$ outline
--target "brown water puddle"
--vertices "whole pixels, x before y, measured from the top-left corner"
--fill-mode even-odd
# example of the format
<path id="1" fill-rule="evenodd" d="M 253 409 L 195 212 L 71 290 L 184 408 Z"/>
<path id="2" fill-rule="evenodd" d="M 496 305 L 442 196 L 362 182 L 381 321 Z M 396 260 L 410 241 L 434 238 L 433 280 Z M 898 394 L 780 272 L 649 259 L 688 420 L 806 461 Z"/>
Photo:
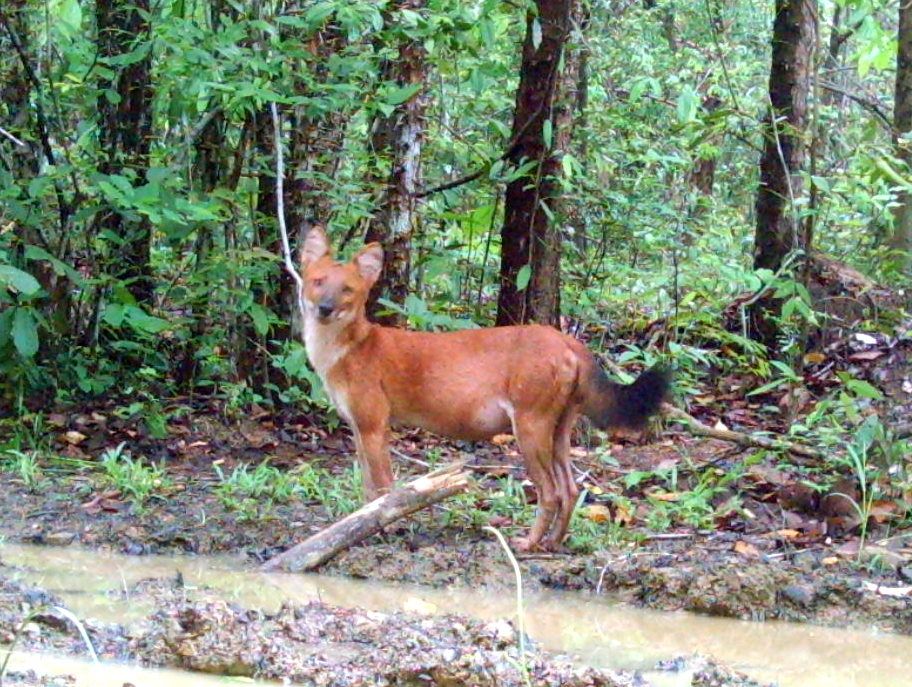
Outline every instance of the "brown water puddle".
<path id="1" fill-rule="evenodd" d="M 757 679 L 776 682 L 784 687 L 912 687 L 912 637 L 776 622 L 759 623 L 638 609 L 579 593 L 543 592 L 527 597 L 525 605 L 527 632 L 546 649 L 577 656 L 582 663 L 598 667 L 648 670 L 659 660 L 692 653 L 706 654 Z M 316 575 L 265 574 L 252 570 L 248 562 L 236 556 L 153 556 L 133 557 L 96 550 L 0 544 L 0 560 L 21 569 L 15 576 L 60 596 L 78 615 L 123 622 L 146 615 L 152 608 L 110 593 L 112 589 L 127 589 L 143 578 L 173 576 L 180 571 L 187 587 L 207 586 L 242 605 L 274 610 L 284 601 L 301 602 L 317 600 L 340 606 L 430 614 L 454 612 L 485 619 L 515 616 L 515 603 L 511 593 L 460 588 L 441 589 L 363 581 Z M 687 676 L 649 673 L 648 677 L 661 685 L 687 684 Z"/>
<path id="2" fill-rule="evenodd" d="M 14 652 L 9 667 L 10 671 L 25 671 L 32 670 L 41 675 L 67 675 L 75 677 L 77 687 L 93 687 L 131 685 L 138 687 L 217 687 L 215 686 L 261 684 L 265 687 L 271 683 L 258 683 L 246 678 L 234 678 L 193 673 L 176 670 L 143 668 L 137 666 L 112 663 L 93 664 L 86 660 L 41 653 Z"/>

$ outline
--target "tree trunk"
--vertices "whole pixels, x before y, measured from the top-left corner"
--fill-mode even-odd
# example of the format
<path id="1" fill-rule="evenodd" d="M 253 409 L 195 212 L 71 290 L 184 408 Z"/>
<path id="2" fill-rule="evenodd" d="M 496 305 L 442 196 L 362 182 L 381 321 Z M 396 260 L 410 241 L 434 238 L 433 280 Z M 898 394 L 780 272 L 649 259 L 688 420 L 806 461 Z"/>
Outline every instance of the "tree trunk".
<path id="1" fill-rule="evenodd" d="M 371 293 L 368 306 L 370 311 L 377 313 L 377 299 L 384 296 L 396 304 L 403 304 L 409 291 L 411 240 L 416 221 L 416 200 L 413 195 L 419 187 L 421 178 L 420 159 L 425 130 L 424 116 L 428 101 L 420 88 L 412 97 L 397 106 L 389 116 L 375 118 L 371 134 L 371 146 L 379 161 L 389 165 L 389 175 L 378 208 L 367 230 L 366 242 L 379 241 L 384 247 L 384 264 L 381 276 Z M 398 59 L 385 61 L 381 69 L 381 80 L 395 83 L 400 88 L 424 83 L 428 69 L 426 51 L 421 41 L 407 36 L 403 32 L 399 40 Z M 394 25 L 397 10 L 422 11 L 426 0 L 398 0 L 388 19 L 388 25 Z M 401 318 L 394 314 L 376 319 L 389 324 L 400 324 Z"/>
<path id="2" fill-rule="evenodd" d="M 807 103 L 810 86 L 812 53 L 815 42 L 816 22 L 816 0 L 777 0 L 772 40 L 772 55 L 769 86 L 770 111 L 763 126 L 765 143 L 760 162 L 760 182 L 756 202 L 757 224 L 755 238 L 754 267 L 777 271 L 788 255 L 797 250 L 806 251 L 810 248 L 801 234 L 794 201 L 799 198 L 802 188 L 800 173 L 806 156 L 805 132 L 807 124 Z M 774 345 L 777 333 L 772 315 L 776 312 L 776 305 L 768 299 L 760 299 L 752 311 L 756 335 L 768 345 Z"/>
<path id="3" fill-rule="evenodd" d="M 559 312 L 561 236 L 552 219 L 560 195 L 558 178 L 562 153 L 569 140 L 572 100 L 560 96 L 562 88 L 567 81 L 560 72 L 562 58 L 577 5 L 576 0 L 537 1 L 538 14 L 528 13 L 519 86 L 517 92 L 509 162 L 517 167 L 527 162 L 533 163 L 530 171 L 507 185 L 504 222 L 501 231 L 500 292 L 498 302 L 497 325 L 537 322 L 559 326 Z M 565 71 L 573 76 L 574 70 L 564 64 Z"/>
<path id="4" fill-rule="evenodd" d="M 99 59 L 109 60 L 127 55 L 146 41 L 147 50 L 141 58 L 122 67 L 113 67 L 113 76 L 100 77 L 98 102 L 99 144 L 104 156 L 98 170 L 103 174 L 128 176 L 135 186 L 145 184 L 148 165 L 151 135 L 153 90 L 151 79 L 152 49 L 149 24 L 147 18 L 150 8 L 149 0 L 96 0 L 96 27 Z M 125 282 L 128 290 L 139 303 L 151 305 L 154 286 L 150 266 L 151 228 L 148 218 L 132 219 L 122 214 L 115 208 L 106 208 L 98 228 L 111 231 L 125 242 L 112 265 L 115 276 Z"/>
<path id="5" fill-rule="evenodd" d="M 898 139 L 897 156 L 912 168 L 912 143 L 903 139 L 903 135 L 912 131 L 912 4 L 904 0 L 899 3 L 897 68 L 895 87 L 894 124 L 895 134 Z M 912 198 L 908 191 L 903 191 L 899 199 L 900 205 L 896 209 L 894 215 L 894 233 L 890 243 L 891 247 L 901 251 L 912 252 Z M 910 265 L 909 256 L 905 264 Z"/>
<path id="6" fill-rule="evenodd" d="M 697 157 L 691 172 L 691 184 L 701 197 L 710 198 L 713 193 L 717 157 L 713 154 Z M 710 114 L 717 110 L 722 104 L 721 100 L 714 96 L 708 96 L 703 99 L 702 106 L 704 112 Z M 716 136 L 709 137 L 708 143 L 712 143 Z M 706 206 L 698 206 L 699 211 Z"/>

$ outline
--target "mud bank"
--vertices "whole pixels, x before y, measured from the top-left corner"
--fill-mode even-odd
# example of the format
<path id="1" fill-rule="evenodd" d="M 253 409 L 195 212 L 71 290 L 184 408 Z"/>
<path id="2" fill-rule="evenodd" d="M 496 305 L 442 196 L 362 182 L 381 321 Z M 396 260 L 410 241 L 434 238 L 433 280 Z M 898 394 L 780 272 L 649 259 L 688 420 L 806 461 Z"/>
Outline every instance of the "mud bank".
<path id="1" fill-rule="evenodd" d="M 709 534 L 685 533 L 676 539 L 657 538 L 594 553 L 530 557 L 521 561 L 525 584 L 531 589 L 578 590 L 612 595 L 646 608 L 691 611 L 728 618 L 797 620 L 830 626 L 872 626 L 885 631 L 912 634 L 912 594 L 893 596 L 878 590 L 902 589 L 912 584 L 912 565 L 907 549 L 888 553 L 889 564 L 884 564 L 877 546 L 862 565 L 837 542 L 800 549 L 761 539 L 748 557 L 738 550 L 739 535 L 725 531 Z M 175 551 L 202 554 L 225 552 L 245 554 L 253 566 L 332 521 L 322 505 L 297 502 L 277 505 L 257 519 L 243 519 L 220 502 L 205 483 L 189 481 L 165 500 L 152 500 L 141 512 L 124 503 L 95 504 L 73 497 L 74 484 L 48 480 L 39 494 L 10 481 L 0 493 L 0 534 L 9 540 L 57 546 L 78 544 L 137 555 Z M 497 545 L 479 530 L 446 524 L 446 510 L 437 508 L 340 555 L 325 567 L 325 573 L 371 580 L 402 581 L 431 586 L 509 587 L 513 574 Z"/>
<path id="2" fill-rule="evenodd" d="M 505 620 L 482 622 L 451 614 L 431 618 L 405 613 L 384 613 L 336 607 L 321 603 L 284 604 L 274 613 L 237 606 L 205 590 L 193 590 L 192 598 L 180 579 L 144 580 L 122 593 L 154 605 L 156 610 L 139 621 L 125 625 L 81 619 L 96 651 L 103 661 L 135 662 L 147 666 L 176 668 L 215 675 L 281 680 L 292 684 L 356 686 L 381 685 L 526 685 L 551 685 L 623 687 L 647 687 L 650 683 L 638 674 L 588 668 L 533 647 L 522 655 L 514 626 Z M 83 655 L 86 650 L 73 625 L 48 606 L 62 606 L 64 601 L 47 592 L 0 576 L 0 642 L 9 644 L 18 635 L 18 650 Z M 745 677 L 705 660 L 687 661 L 671 661 L 662 669 L 672 676 L 685 671 L 691 685 L 758 685 Z M 75 676 L 42 674 L 36 666 L 7 675 L 6 683 L 26 685 L 79 685 Z"/>

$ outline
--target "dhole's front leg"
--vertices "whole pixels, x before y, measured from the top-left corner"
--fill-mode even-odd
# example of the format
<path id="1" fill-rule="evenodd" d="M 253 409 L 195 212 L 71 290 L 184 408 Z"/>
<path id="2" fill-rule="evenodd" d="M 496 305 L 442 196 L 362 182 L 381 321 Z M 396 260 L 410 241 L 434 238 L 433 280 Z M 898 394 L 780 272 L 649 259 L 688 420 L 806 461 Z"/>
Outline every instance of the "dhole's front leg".
<path id="1" fill-rule="evenodd" d="M 356 445 L 358 459 L 362 474 L 363 492 L 366 503 L 388 492 L 394 483 L 388 442 L 389 428 L 389 414 L 388 405 L 381 392 L 357 392 L 358 400 L 351 409 L 351 423 Z"/>
<path id="2" fill-rule="evenodd" d="M 354 429 L 355 439 L 359 464 L 361 469 L 364 498 L 365 502 L 369 502 L 389 492 L 393 483 L 393 477 L 386 428 L 378 429 L 372 427 L 368 429 Z"/>

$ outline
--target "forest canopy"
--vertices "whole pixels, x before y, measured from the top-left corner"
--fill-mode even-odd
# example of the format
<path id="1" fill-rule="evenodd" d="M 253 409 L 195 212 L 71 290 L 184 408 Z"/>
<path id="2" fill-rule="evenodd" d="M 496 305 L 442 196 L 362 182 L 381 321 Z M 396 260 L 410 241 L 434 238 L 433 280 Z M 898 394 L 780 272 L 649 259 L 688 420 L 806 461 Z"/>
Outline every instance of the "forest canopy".
<path id="1" fill-rule="evenodd" d="M 688 379 L 707 370 L 749 369 L 759 384 L 784 379 L 773 358 L 797 376 L 829 327 L 874 316 L 870 310 L 830 307 L 882 284 L 901 296 L 909 284 L 909 131 L 912 127 L 912 9 L 881 0 L 802 0 L 798 2 L 636 1 L 272 0 L 5 0 L 0 12 L 0 387 L 8 408 L 115 393 L 202 394 L 244 403 L 302 403 L 325 407 L 320 385 L 295 334 L 293 286 L 281 270 L 276 197 L 276 147 L 284 147 L 284 205 L 295 246 L 311 222 L 324 223 L 343 254 L 371 239 L 384 244 L 387 265 L 372 310 L 383 321 L 433 329 L 535 321 L 596 334 L 628 363 L 672 355 Z M 284 124 L 277 142 L 269 107 L 276 103 Z"/>

